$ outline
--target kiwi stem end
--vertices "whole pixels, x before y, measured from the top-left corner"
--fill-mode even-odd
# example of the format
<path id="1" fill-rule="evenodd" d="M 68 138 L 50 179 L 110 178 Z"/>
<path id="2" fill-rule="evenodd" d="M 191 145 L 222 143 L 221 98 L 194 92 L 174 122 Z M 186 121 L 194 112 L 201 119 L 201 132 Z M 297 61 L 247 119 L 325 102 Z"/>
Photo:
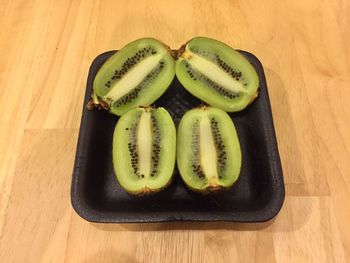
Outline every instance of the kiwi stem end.
<path id="1" fill-rule="evenodd" d="M 109 105 L 105 102 L 101 100 L 95 95 L 93 94 L 89 101 L 88 100 L 87 106 L 86 106 L 88 110 L 99 109 L 99 110 L 102 109 L 109 111 Z"/>
<path id="2" fill-rule="evenodd" d="M 182 55 L 185 51 L 186 50 L 186 46 L 188 42 L 187 42 L 181 46 L 177 51 L 177 57 L 175 58 L 179 58 L 181 55 L 182 57 Z"/>

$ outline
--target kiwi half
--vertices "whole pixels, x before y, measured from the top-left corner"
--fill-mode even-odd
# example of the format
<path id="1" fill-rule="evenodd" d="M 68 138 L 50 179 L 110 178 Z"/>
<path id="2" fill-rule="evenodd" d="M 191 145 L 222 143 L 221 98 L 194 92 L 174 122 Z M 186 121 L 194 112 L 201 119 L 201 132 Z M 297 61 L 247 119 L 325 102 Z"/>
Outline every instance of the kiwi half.
<path id="1" fill-rule="evenodd" d="M 176 152 L 176 130 L 172 119 L 168 112 L 163 108 L 154 109 L 150 107 L 145 108 L 138 108 L 130 110 L 120 118 L 115 128 L 113 143 L 113 161 L 116 177 L 120 184 L 127 192 L 138 195 L 143 195 L 157 192 L 163 189 L 170 183 L 174 169 Z"/>
<path id="2" fill-rule="evenodd" d="M 121 115 L 131 109 L 141 105 L 146 106 L 151 104 L 165 92 L 175 75 L 175 69 L 174 60 L 170 53 L 170 49 L 156 39 L 148 38 L 143 38 L 131 42 L 109 58 L 102 66 L 96 75 L 93 84 L 93 97 L 92 102 L 96 105 L 100 104 L 104 108 L 117 115 Z"/>
<path id="3" fill-rule="evenodd" d="M 181 120 L 178 128 L 177 151 L 177 165 L 183 180 L 189 188 L 201 192 L 212 192 L 231 187 L 239 177 L 242 157 L 240 146 L 235 127 L 231 119 L 227 113 L 219 109 L 211 107 L 205 106 L 187 111 Z"/>
<path id="4" fill-rule="evenodd" d="M 184 87 L 192 94 L 208 104 L 229 112 L 239 111 L 243 109 L 256 98 L 258 94 L 259 80 L 257 72 L 247 59 L 237 51 L 223 43 L 216 40 L 204 37 L 197 37 L 192 39 L 177 52 L 179 57 L 176 63 L 176 76 Z"/>

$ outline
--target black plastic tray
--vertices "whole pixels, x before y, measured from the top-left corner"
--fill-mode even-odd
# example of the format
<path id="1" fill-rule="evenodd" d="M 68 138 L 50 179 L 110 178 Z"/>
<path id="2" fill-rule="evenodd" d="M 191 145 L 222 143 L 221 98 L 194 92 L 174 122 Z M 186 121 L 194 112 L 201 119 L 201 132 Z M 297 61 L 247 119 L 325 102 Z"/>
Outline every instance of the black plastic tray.
<path id="1" fill-rule="evenodd" d="M 175 221 L 216 221 L 259 222 L 266 221 L 272 218 L 279 212 L 284 200 L 284 188 L 283 177 L 274 128 L 266 82 L 262 65 L 254 55 L 240 50 L 249 60 L 257 70 L 260 80 L 260 88 L 259 97 L 247 108 L 240 112 L 230 114 L 237 128 L 243 156 L 241 173 L 237 183 L 231 190 L 219 194 L 206 196 L 192 192 L 186 188 L 175 168 L 174 179 L 170 187 L 153 196 L 145 197 L 137 197 L 127 194 L 119 185 L 114 175 L 112 163 L 112 143 L 113 133 L 118 117 L 103 111 L 88 111 L 86 105 L 91 95 L 93 80 L 95 75 L 101 66 L 115 51 L 110 51 L 100 55 L 93 61 L 89 72 L 74 167 L 71 192 L 72 205 L 77 213 L 86 220 L 93 222 L 108 223 L 154 222 Z M 175 78 L 170 87 L 154 105 L 166 108 L 172 116 L 176 125 L 186 111 L 198 105 L 202 102 L 187 92 Z"/>

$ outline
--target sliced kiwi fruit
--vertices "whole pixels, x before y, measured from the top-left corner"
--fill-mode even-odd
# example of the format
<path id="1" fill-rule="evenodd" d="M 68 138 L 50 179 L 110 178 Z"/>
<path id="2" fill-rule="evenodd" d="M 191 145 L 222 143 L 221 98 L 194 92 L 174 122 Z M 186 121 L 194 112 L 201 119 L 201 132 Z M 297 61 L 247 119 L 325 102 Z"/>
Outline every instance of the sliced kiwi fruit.
<path id="1" fill-rule="evenodd" d="M 140 107 L 130 110 L 119 119 L 115 128 L 113 143 L 113 163 L 116 176 L 121 186 L 129 193 L 139 195 L 144 195 L 154 193 L 160 191 L 170 183 L 174 169 L 176 153 L 176 130 L 172 119 L 168 112 L 163 108 Z"/>
<path id="2" fill-rule="evenodd" d="M 170 84 L 175 74 L 175 63 L 171 53 L 170 49 L 156 39 L 148 38 L 143 38 L 131 42 L 109 58 L 102 66 L 96 75 L 93 84 L 93 92 L 92 99 L 89 106 L 92 104 L 107 109 L 114 114 L 121 115 L 131 109 L 140 106 L 150 105 L 163 94 Z"/>
<path id="3" fill-rule="evenodd" d="M 177 143 L 177 165 L 182 178 L 186 185 L 193 190 L 206 193 L 214 192 L 231 187 L 235 183 L 238 178 L 240 173 L 242 156 L 240 146 L 235 127 L 229 115 L 225 112 L 217 108 L 211 107 L 203 106 L 200 108 L 193 109 L 185 113 L 181 120 L 178 128 Z"/>
<path id="4" fill-rule="evenodd" d="M 256 70 L 242 54 L 232 48 L 221 42 L 216 40 L 204 37 L 196 37 L 187 42 L 178 52 L 178 59 L 176 63 L 176 76 L 184 87 L 195 96 L 212 106 L 214 106 L 228 112 L 233 112 L 242 110 L 256 98 L 258 94 L 259 80 Z"/>

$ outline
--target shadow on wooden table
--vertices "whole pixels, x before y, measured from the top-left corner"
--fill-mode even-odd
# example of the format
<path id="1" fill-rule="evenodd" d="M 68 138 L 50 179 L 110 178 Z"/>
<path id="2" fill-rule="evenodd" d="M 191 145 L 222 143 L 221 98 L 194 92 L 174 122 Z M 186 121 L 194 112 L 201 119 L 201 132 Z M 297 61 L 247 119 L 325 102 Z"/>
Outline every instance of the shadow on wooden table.
<path id="1" fill-rule="evenodd" d="M 132 224 L 93 224 L 96 228 L 101 230 L 108 231 L 126 231 L 124 230 L 133 231 L 161 231 L 184 230 L 225 230 L 248 231 L 253 231 L 262 230 L 269 227 L 273 223 L 273 219 L 272 221 L 261 223 L 253 223 L 249 224 L 245 223 L 219 222 L 176 222 L 154 223 Z"/>
<path id="2" fill-rule="evenodd" d="M 102 250 L 95 254 L 81 261 L 81 263 L 87 263 L 106 262 L 114 262 L 133 263 L 137 263 L 141 261 L 136 261 L 136 260 L 126 253 L 120 250 L 114 250 L 110 249 L 108 250 Z"/>
<path id="3" fill-rule="evenodd" d="M 304 150 L 298 138 L 301 132 L 296 130 L 303 127 L 302 119 L 300 117 L 300 111 L 292 108 L 296 100 L 295 96 L 296 90 L 302 89 L 304 84 L 300 82 L 300 86 L 294 87 L 287 79 L 285 84 L 278 73 L 270 69 L 265 68 L 265 72 L 269 89 L 268 90 L 270 99 L 279 151 L 283 170 L 286 196 L 309 196 L 312 185 L 308 185 L 308 176 L 305 171 L 302 151 Z M 293 107 L 304 107 L 302 100 L 299 104 Z"/>

